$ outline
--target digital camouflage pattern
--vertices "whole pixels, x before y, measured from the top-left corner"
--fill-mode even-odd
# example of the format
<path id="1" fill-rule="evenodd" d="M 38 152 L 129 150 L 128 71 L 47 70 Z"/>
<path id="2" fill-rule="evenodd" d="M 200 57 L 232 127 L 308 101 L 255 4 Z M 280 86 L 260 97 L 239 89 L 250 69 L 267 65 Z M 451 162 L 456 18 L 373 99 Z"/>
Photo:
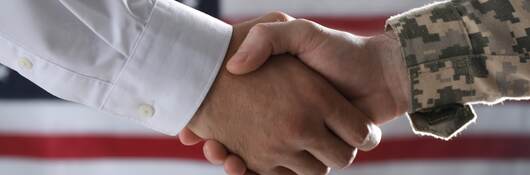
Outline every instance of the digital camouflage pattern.
<path id="1" fill-rule="evenodd" d="M 411 81 L 412 101 L 410 112 L 410 118 L 416 131 L 448 139 L 456 134 L 476 117 L 468 103 L 487 102 L 496 102 L 510 97 L 525 98 L 530 96 L 530 0 L 454 0 L 439 2 L 392 17 L 388 21 L 388 29 L 393 29 L 400 40 L 403 56 L 406 62 Z"/>

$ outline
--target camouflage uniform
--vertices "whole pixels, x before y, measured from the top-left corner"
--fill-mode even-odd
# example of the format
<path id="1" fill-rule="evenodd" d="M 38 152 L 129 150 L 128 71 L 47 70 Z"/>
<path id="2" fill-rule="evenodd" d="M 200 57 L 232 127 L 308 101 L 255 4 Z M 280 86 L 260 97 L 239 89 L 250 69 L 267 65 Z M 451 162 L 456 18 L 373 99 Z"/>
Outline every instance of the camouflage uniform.
<path id="1" fill-rule="evenodd" d="M 498 102 L 507 98 L 524 98 L 530 96 L 530 0 L 455 0 L 435 3 L 388 19 L 388 29 L 393 29 L 400 40 L 403 56 L 406 62 L 411 82 L 412 102 L 410 111 L 410 119 L 415 131 L 447 139 L 453 136 L 475 119 L 475 115 L 469 103 L 487 102 L 491 103 Z"/>

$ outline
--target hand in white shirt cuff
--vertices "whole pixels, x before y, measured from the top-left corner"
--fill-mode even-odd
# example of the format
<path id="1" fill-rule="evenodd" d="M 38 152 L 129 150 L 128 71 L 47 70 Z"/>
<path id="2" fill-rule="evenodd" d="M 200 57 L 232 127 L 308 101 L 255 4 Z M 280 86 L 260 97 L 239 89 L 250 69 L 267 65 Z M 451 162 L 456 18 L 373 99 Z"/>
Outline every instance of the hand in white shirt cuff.
<path id="1" fill-rule="evenodd" d="M 123 116 L 128 116 L 153 129 L 171 135 L 175 135 L 185 126 L 195 113 L 201 104 L 214 80 L 223 61 L 232 33 L 232 27 L 214 18 L 178 3 L 167 0 L 160 0 L 156 3 L 146 28 L 136 45 L 133 53 L 115 82 L 115 85 L 108 95 L 106 102 L 102 106 L 103 110 Z"/>

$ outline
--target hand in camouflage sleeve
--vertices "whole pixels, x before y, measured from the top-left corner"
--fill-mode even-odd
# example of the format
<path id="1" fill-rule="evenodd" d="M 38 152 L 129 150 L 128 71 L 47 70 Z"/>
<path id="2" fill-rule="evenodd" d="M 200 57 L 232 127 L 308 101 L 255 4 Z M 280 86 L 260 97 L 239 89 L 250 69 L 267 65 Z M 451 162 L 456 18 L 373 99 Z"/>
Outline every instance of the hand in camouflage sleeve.
<path id="1" fill-rule="evenodd" d="M 412 95 L 410 117 L 415 130 L 422 133 L 448 139 L 455 135 L 476 118 L 469 103 L 487 103 L 492 104 L 500 102 L 506 99 L 527 99 L 530 94 L 529 86 L 530 72 L 529 56 L 530 46 L 530 1 L 526 0 L 456 0 L 437 3 L 393 17 L 387 22 L 399 37 L 410 78 Z"/>

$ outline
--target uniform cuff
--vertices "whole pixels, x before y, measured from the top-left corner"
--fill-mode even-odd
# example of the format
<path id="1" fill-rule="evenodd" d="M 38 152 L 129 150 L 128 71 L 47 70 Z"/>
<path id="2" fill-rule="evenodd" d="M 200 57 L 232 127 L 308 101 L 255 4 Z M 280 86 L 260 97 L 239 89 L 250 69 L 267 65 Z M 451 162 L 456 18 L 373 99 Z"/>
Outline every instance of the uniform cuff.
<path id="1" fill-rule="evenodd" d="M 221 66 L 231 38 L 232 30 L 231 26 L 216 19 L 179 3 L 168 0 L 157 0 L 144 32 L 137 42 L 134 52 L 123 68 L 105 102 L 101 107 L 103 110 L 123 116 L 127 116 L 141 123 L 150 128 L 169 135 L 176 135 L 189 121 L 198 109 L 208 92 Z"/>
<path id="2" fill-rule="evenodd" d="M 387 22 L 388 29 L 392 29 L 399 38 L 402 50 L 402 55 L 406 62 L 411 82 L 411 102 L 409 112 L 411 123 L 416 133 L 424 134 L 446 139 L 453 137 L 476 118 L 471 107 L 464 103 L 482 98 L 475 95 L 474 78 L 481 75 L 480 69 L 474 69 L 474 66 L 481 66 L 484 60 L 483 56 L 473 54 L 468 34 L 460 13 L 454 4 L 448 1 L 433 4 L 392 17 Z"/>

